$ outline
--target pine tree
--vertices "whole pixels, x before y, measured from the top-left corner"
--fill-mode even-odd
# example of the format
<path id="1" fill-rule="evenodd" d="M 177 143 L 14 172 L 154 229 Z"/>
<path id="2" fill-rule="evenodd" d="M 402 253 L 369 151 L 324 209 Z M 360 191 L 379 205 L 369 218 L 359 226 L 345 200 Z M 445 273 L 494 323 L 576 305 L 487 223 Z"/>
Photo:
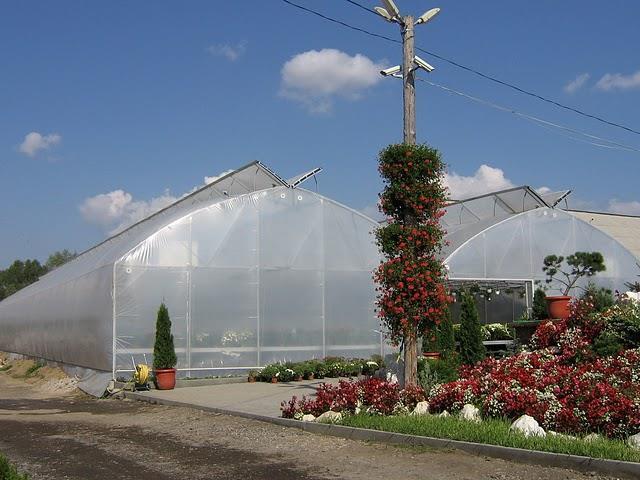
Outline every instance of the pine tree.
<path id="1" fill-rule="evenodd" d="M 534 293 L 532 309 L 532 319 L 540 321 L 547 319 L 549 316 L 547 310 L 547 304 L 545 298 L 545 293 L 543 289 L 537 288 Z"/>
<path id="2" fill-rule="evenodd" d="M 455 352 L 455 337 L 453 324 L 449 308 L 447 308 L 445 316 L 440 324 L 438 328 L 438 346 L 443 358 L 450 358 Z"/>
<path id="3" fill-rule="evenodd" d="M 473 365 L 484 359 L 486 352 L 483 342 L 482 332 L 474 296 L 465 291 L 462 296 L 460 336 L 461 360 L 463 364 Z"/>
<path id="4" fill-rule="evenodd" d="M 171 332 L 171 323 L 168 310 L 163 301 L 158 310 L 156 325 L 156 336 L 154 346 L 154 356 L 153 363 L 154 369 L 161 369 L 174 368 L 177 363 L 177 359 L 174 344 L 174 338 Z"/>

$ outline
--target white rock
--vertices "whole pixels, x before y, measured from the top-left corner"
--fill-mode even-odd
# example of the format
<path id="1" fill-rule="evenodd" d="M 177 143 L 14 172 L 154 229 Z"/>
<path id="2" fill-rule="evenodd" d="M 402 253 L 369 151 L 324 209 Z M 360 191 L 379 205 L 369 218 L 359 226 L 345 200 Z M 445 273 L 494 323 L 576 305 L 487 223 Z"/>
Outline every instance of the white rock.
<path id="1" fill-rule="evenodd" d="M 321 423 L 335 423 L 341 421 L 343 415 L 339 412 L 329 411 L 322 413 L 319 417 L 316 418 L 316 422 Z"/>
<path id="2" fill-rule="evenodd" d="M 513 422 L 509 430 L 516 431 L 522 433 L 525 437 L 536 436 L 545 437 L 546 433 L 544 430 L 533 417 L 527 415 L 523 415 Z"/>
<path id="3" fill-rule="evenodd" d="M 565 434 L 564 434 L 549 430 L 549 431 L 546 432 L 548 435 L 566 439 L 575 440 L 577 439 L 577 437 Z"/>
<path id="4" fill-rule="evenodd" d="M 426 401 L 422 401 L 416 404 L 416 406 L 411 414 L 414 415 L 427 415 L 429 412 L 429 403 Z"/>
<path id="5" fill-rule="evenodd" d="M 601 435 L 600 435 L 596 433 L 592 433 L 583 437 L 583 441 L 588 442 L 592 442 L 596 440 L 598 440 L 602 438 Z"/>
<path id="6" fill-rule="evenodd" d="M 438 413 L 438 417 L 448 417 L 450 416 L 449 412 L 445 410 L 446 411 L 444 411 L 439 414 Z"/>
<path id="7" fill-rule="evenodd" d="M 465 404 L 460 412 L 460 417 L 464 420 L 470 421 L 478 423 L 481 422 L 480 413 L 478 408 L 470 404 Z"/>
<path id="8" fill-rule="evenodd" d="M 628 436 L 627 443 L 631 448 L 638 449 L 640 450 L 640 433 L 639 433 L 629 437 Z"/>
<path id="9" fill-rule="evenodd" d="M 302 416 L 302 421 L 307 422 L 315 422 L 316 418 L 314 415 L 310 414 L 306 414 Z"/>

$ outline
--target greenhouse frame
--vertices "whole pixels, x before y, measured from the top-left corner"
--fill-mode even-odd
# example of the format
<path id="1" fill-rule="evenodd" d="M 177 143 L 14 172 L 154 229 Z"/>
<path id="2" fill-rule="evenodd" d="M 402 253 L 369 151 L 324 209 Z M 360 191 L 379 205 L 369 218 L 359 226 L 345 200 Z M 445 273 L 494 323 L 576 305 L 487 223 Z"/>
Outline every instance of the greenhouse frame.
<path id="1" fill-rule="evenodd" d="M 63 364 L 81 378 L 80 387 L 99 396 L 112 378 L 130 377 L 137 362 L 151 364 L 157 307 L 164 301 L 170 312 L 180 375 L 192 377 L 237 372 L 279 361 L 293 361 L 330 356 L 365 357 L 388 350 L 375 310 L 375 291 L 371 273 L 381 260 L 373 233 L 379 224 L 365 215 L 300 186 L 321 170 L 316 169 L 286 181 L 259 162 L 253 162 L 222 177 L 99 244 L 0 303 L 0 350 L 42 358 Z M 535 281 L 543 280 L 542 259 L 549 254 L 567 255 L 579 251 L 599 251 L 604 255 L 607 269 L 596 277 L 599 284 L 618 290 L 637 276 L 636 257 L 617 239 L 565 207 L 569 191 L 542 195 L 525 186 L 449 203 L 442 221 L 447 232 L 442 258 L 447 267 L 452 288 L 479 285 L 484 291 L 480 311 L 483 321 L 511 322 L 529 310 Z"/>

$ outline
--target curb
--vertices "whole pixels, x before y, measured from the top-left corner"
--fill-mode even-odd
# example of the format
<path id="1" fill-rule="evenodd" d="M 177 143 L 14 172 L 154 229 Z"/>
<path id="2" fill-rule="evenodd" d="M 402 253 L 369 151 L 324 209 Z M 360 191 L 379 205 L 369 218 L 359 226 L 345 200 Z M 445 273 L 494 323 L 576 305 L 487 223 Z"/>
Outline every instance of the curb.
<path id="1" fill-rule="evenodd" d="M 474 455 L 491 457 L 520 463 L 568 469 L 584 472 L 594 472 L 618 477 L 622 476 L 631 479 L 640 479 L 640 463 L 602 459 L 588 457 L 531 450 L 462 441 L 420 436 L 330 424 L 322 424 L 248 413 L 213 407 L 199 406 L 185 402 L 156 398 L 136 392 L 125 392 L 125 397 L 147 403 L 192 408 L 204 411 L 256 420 L 301 430 L 306 432 L 333 436 L 352 440 L 367 441 L 413 446 L 425 446 L 443 449 L 458 449 Z"/>

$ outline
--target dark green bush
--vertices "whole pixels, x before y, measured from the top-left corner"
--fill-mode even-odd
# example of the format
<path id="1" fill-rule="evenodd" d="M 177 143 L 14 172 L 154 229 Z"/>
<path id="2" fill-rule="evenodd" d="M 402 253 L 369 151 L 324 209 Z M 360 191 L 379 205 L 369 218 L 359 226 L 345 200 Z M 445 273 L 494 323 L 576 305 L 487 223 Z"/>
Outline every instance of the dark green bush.
<path id="1" fill-rule="evenodd" d="M 422 357 L 418 359 L 418 381 L 421 387 L 427 392 L 435 385 L 441 383 L 446 383 L 454 381 L 458 379 L 459 360 L 455 353 L 451 353 L 449 356 L 438 359 L 429 359 Z"/>
<path id="2" fill-rule="evenodd" d="M 30 478 L 25 474 L 19 473 L 17 469 L 0 453 L 0 480 L 27 480 Z"/>
<path id="3" fill-rule="evenodd" d="M 598 312 L 602 312 L 614 305 L 615 299 L 611 290 L 602 287 L 598 287 L 594 284 L 590 282 L 581 297 L 581 299 L 588 300 L 594 305 L 594 310 Z"/>
<path id="4" fill-rule="evenodd" d="M 154 346 L 153 359 L 153 365 L 155 369 L 163 369 L 174 368 L 177 363 L 177 359 L 174 344 L 174 338 L 171 332 L 171 323 L 168 310 L 163 302 L 158 309 L 156 324 L 156 334 Z"/>
<path id="5" fill-rule="evenodd" d="M 532 319 L 534 320 L 541 321 L 549 318 L 547 307 L 546 298 L 545 300 L 546 295 L 544 290 L 540 288 L 536 288 L 533 299 L 532 312 Z"/>
<path id="6" fill-rule="evenodd" d="M 460 319 L 461 320 L 459 333 L 460 337 L 460 359 L 463 364 L 473 365 L 485 358 L 486 354 L 486 350 L 483 344 L 483 335 L 474 296 L 467 292 L 463 292 Z"/>

